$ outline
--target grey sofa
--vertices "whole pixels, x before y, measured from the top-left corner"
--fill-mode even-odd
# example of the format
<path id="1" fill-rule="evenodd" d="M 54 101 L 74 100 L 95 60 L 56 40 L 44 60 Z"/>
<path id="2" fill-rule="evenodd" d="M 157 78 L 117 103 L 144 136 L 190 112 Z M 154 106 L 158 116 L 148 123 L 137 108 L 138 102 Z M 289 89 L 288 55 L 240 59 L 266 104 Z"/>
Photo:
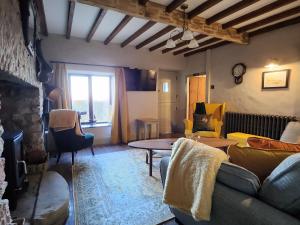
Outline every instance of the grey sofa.
<path id="1" fill-rule="evenodd" d="M 179 223 L 186 225 L 300 225 L 300 152 L 289 157 L 282 162 L 262 184 L 260 184 L 258 178 L 251 172 L 241 167 L 228 163 L 223 163 L 219 169 L 213 195 L 212 204 L 211 219 L 209 222 L 205 221 L 197 222 L 190 216 L 174 208 L 170 208 Z M 170 157 L 166 157 L 162 159 L 160 166 L 162 180 L 164 184 L 167 169 Z"/>

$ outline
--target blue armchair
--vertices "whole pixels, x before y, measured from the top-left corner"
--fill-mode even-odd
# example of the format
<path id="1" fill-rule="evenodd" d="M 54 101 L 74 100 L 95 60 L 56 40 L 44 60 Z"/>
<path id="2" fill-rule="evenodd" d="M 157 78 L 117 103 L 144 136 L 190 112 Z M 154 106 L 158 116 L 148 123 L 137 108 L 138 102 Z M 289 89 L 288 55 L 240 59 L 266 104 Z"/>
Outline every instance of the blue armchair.
<path id="1" fill-rule="evenodd" d="M 78 135 L 78 133 L 76 133 L 76 125 L 75 123 L 75 127 L 58 131 L 52 128 L 50 128 L 50 130 L 54 138 L 55 143 L 58 150 L 57 164 L 59 161 L 62 153 L 65 152 L 71 152 L 72 154 L 72 165 L 74 165 L 74 153 L 81 149 L 90 148 L 93 155 L 94 155 L 93 145 L 94 139 L 94 135 L 90 133 L 83 133 L 80 123 L 80 114 L 75 114 L 78 115 L 78 124 L 80 131 L 82 135 Z"/>
<path id="2" fill-rule="evenodd" d="M 282 162 L 261 185 L 258 178 L 251 172 L 241 167 L 228 163 L 223 163 L 219 169 L 213 195 L 211 217 L 211 221 L 196 221 L 189 215 L 174 208 L 170 208 L 179 224 L 190 225 L 300 225 L 300 190 L 299 186 L 300 182 L 300 152 L 289 157 Z M 169 161 L 169 156 L 162 159 L 160 166 L 163 185 L 165 180 Z"/>

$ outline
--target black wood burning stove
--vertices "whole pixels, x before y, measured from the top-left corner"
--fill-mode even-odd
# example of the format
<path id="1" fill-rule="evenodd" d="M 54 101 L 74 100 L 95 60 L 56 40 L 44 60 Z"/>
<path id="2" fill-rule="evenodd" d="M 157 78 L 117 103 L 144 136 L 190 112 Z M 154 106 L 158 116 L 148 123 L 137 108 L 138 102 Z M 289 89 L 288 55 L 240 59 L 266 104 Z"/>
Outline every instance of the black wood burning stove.
<path id="1" fill-rule="evenodd" d="M 5 159 L 5 166 L 6 180 L 8 183 L 8 185 L 4 195 L 9 201 L 9 205 L 11 210 L 15 209 L 17 205 L 17 196 L 18 192 L 24 188 L 24 183 L 26 176 L 27 171 L 26 168 L 26 164 L 24 160 L 23 141 L 23 131 L 17 131 L 15 132 L 3 132 L 2 138 L 4 141 L 4 147 L 3 156 Z"/>

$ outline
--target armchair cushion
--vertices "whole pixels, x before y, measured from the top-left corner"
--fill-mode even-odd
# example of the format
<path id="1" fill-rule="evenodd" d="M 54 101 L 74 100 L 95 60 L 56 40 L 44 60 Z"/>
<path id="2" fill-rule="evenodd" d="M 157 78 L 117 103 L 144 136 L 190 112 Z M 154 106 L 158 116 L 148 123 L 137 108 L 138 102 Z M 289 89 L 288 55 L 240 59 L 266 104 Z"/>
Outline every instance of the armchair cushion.
<path id="1" fill-rule="evenodd" d="M 275 207 L 288 213 L 300 218 L 300 190 L 299 186 L 300 182 L 300 152 L 287 158 L 272 172 L 270 176 L 266 178 L 259 192 L 259 196 L 262 200 Z"/>
<path id="2" fill-rule="evenodd" d="M 212 131 L 199 131 L 195 132 L 196 137 L 197 136 L 204 137 L 211 137 L 218 138 L 219 136 L 220 135 L 216 132 Z"/>
<path id="3" fill-rule="evenodd" d="M 258 178 L 255 174 L 244 168 L 234 164 L 227 162 L 223 162 L 220 168 L 219 169 L 217 176 L 217 181 L 225 185 L 238 191 L 242 192 L 251 196 L 256 196 L 260 187 L 260 182 Z"/>

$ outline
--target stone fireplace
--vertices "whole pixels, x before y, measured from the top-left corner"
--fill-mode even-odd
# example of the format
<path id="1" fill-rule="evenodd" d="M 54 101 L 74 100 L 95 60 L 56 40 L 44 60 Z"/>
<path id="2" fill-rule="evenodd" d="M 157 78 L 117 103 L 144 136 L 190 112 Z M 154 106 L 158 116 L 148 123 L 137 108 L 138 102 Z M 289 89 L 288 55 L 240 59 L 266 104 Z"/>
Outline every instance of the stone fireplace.
<path id="1" fill-rule="evenodd" d="M 42 84 L 36 80 L 35 60 L 29 53 L 24 44 L 19 6 L 18 0 L 1 0 L 0 3 L 0 55 L 0 158 L 3 150 L 3 141 L 1 138 L 3 131 L 22 130 L 24 134 L 24 143 L 25 157 L 30 158 L 32 152 L 39 151 L 45 151 L 44 149 L 41 114 L 42 116 L 42 105 L 43 97 Z M 0 224 L 11 224 L 11 219 L 8 207 L 8 201 L 1 198 L 7 185 L 5 181 L 4 164 L 5 162 L 3 158 L 0 159 Z"/>
<path id="2" fill-rule="evenodd" d="M 23 140 L 25 156 L 26 158 L 30 157 L 30 153 L 33 151 L 44 151 L 43 134 L 42 130 L 41 115 L 41 108 L 40 101 L 41 95 L 39 90 L 37 87 L 8 82 L 0 81 L 0 100 L 1 104 L 0 115 L 0 120 L 2 121 L 2 125 L 5 131 L 10 132 L 18 130 L 22 130 L 24 133 L 24 142 Z"/>

